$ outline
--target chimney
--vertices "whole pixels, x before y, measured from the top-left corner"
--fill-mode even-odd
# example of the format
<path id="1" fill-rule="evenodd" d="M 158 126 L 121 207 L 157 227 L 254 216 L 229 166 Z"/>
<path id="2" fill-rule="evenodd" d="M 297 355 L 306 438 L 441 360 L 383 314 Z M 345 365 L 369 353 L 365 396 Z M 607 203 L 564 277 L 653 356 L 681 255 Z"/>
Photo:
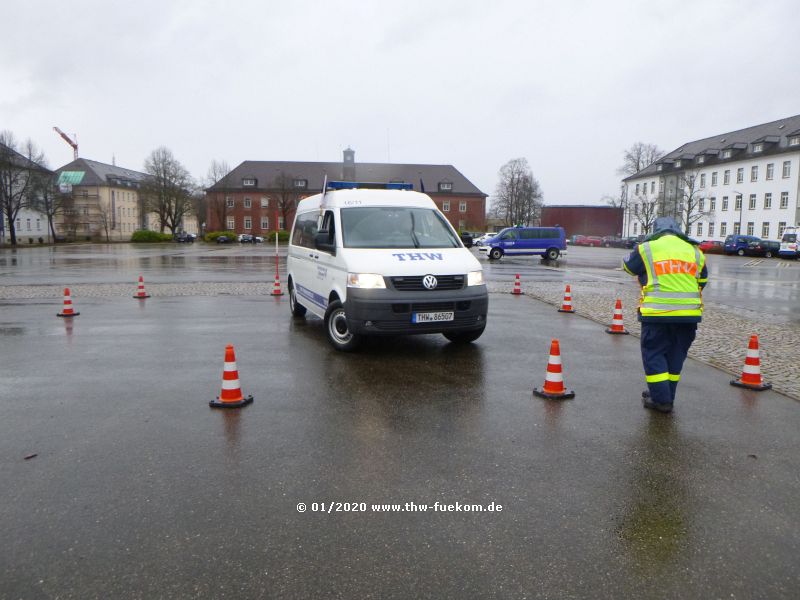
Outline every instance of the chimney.
<path id="1" fill-rule="evenodd" d="M 355 164 L 354 159 L 355 151 L 349 147 L 343 151 L 343 158 L 342 179 L 345 181 L 356 181 L 355 172 Z"/>

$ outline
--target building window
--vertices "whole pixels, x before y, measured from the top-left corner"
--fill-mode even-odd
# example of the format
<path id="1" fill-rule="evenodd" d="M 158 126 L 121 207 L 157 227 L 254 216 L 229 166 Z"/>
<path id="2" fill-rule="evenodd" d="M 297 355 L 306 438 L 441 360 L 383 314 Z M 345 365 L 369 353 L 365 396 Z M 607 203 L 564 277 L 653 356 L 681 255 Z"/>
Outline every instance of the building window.
<path id="1" fill-rule="evenodd" d="M 448 191 L 452 191 L 453 187 L 453 186 L 452 182 L 439 182 L 438 187 L 440 192 Z"/>
<path id="2" fill-rule="evenodd" d="M 766 169 L 766 179 L 768 180 L 772 180 L 774 176 L 774 163 L 768 163 Z"/>
<path id="3" fill-rule="evenodd" d="M 40 219 L 37 218 L 36 221 L 36 230 L 39 231 L 41 230 L 41 224 Z"/>
<path id="4" fill-rule="evenodd" d="M 791 146 L 796 146 L 800 145 L 800 136 L 794 136 L 790 138 L 789 137 L 788 145 Z"/>
<path id="5" fill-rule="evenodd" d="M 705 160 L 705 157 L 703 156 L 699 156 L 697 159 L 697 163 L 700 164 L 704 164 Z"/>
<path id="6" fill-rule="evenodd" d="M 636 235 L 637 235 L 638 223 L 634 222 L 633 227 L 633 234 Z"/>
<path id="7" fill-rule="evenodd" d="M 697 229 L 696 227 L 697 233 L 696 235 L 699 237 L 703 235 L 703 223 L 697 223 Z"/>
<path id="8" fill-rule="evenodd" d="M 245 197 L 243 202 L 244 204 L 244 208 L 251 208 L 252 202 L 251 203 L 251 198 L 247 197 Z"/>
<path id="9" fill-rule="evenodd" d="M 769 234 L 770 226 L 769 222 L 763 222 L 762 224 L 762 228 L 761 235 L 762 239 L 767 239 L 769 238 Z"/>
<path id="10" fill-rule="evenodd" d="M 465 201 L 460 201 L 459 204 L 459 212 L 463 212 L 462 213 L 467 211 L 467 202 Z"/>
<path id="11" fill-rule="evenodd" d="M 450 210 L 450 202 L 449 200 L 445 200 L 444 202 L 443 200 L 443 212 L 449 212 Z"/>
<path id="12" fill-rule="evenodd" d="M 727 234 L 727 223 L 723 223 L 725 222 L 721 223 L 720 231 L 720 235 L 721 237 L 725 237 Z"/>
<path id="13" fill-rule="evenodd" d="M 235 229 L 235 219 L 232 217 L 228 217 L 227 220 L 227 230 L 232 231 Z"/>
<path id="14" fill-rule="evenodd" d="M 261 217 L 261 223 L 260 221 L 261 229 L 266 232 L 269 228 L 269 218 L 267 217 Z"/>
<path id="15" fill-rule="evenodd" d="M 722 159 L 727 159 L 731 157 L 731 150 L 729 149 L 722 151 L 721 156 Z"/>
<path id="16" fill-rule="evenodd" d="M 710 204 L 709 209 L 712 213 L 715 210 L 716 206 L 716 197 L 711 197 L 710 200 Z"/>
<path id="17" fill-rule="evenodd" d="M 659 181 L 659 193 L 663 193 L 664 191 L 664 180 L 662 179 L 660 180 Z"/>
<path id="18" fill-rule="evenodd" d="M 783 161 L 782 178 L 786 178 L 790 177 L 790 173 L 791 161 Z"/>
<path id="19" fill-rule="evenodd" d="M 714 237 L 715 223 L 711 222 L 713 223 L 709 223 L 708 230 L 708 236 L 712 238 Z"/>
<path id="20" fill-rule="evenodd" d="M 674 165 L 676 169 L 679 168 L 681 168 L 682 164 L 682 162 L 681 160 L 677 160 Z"/>
<path id="21" fill-rule="evenodd" d="M 780 202 L 780 209 L 787 209 L 788 207 L 788 192 L 783 192 L 781 193 Z"/>
<path id="22" fill-rule="evenodd" d="M 758 143 L 753 145 L 753 153 L 760 152 L 763 150 L 763 145 L 762 143 Z"/>
<path id="23" fill-rule="evenodd" d="M 252 178 L 243 178 L 242 181 L 242 185 L 245 187 L 254 187 L 256 184 L 256 179 Z"/>
<path id="24" fill-rule="evenodd" d="M 700 177 L 700 188 L 705 188 L 706 184 L 706 174 L 701 174 Z"/>
<path id="25" fill-rule="evenodd" d="M 307 188 L 307 180 L 305 179 L 294 179 L 293 182 L 293 187 L 297 188 L 301 188 L 303 189 Z"/>
<path id="26" fill-rule="evenodd" d="M 752 222 L 748 222 L 746 232 L 747 230 L 747 235 L 751 235 L 750 236 L 754 235 L 754 223 Z"/>
<path id="27" fill-rule="evenodd" d="M 786 222 L 779 222 L 778 225 L 778 238 L 782 238 L 784 231 L 786 227 Z"/>
<path id="28" fill-rule="evenodd" d="M 637 183 L 635 186 L 635 195 L 637 195 L 638 197 L 640 190 L 640 184 Z"/>
<path id="29" fill-rule="evenodd" d="M 767 210 L 771 209 L 772 199 L 772 194 L 770 193 L 765 193 L 764 198 L 764 209 Z"/>
<path id="30" fill-rule="evenodd" d="M 659 172 L 663 170 L 663 166 L 662 164 L 658 164 L 656 168 Z"/>
<path id="31" fill-rule="evenodd" d="M 252 229 L 252 221 L 251 217 L 245 217 L 244 220 L 244 226 L 245 230 L 249 230 L 248 231 Z"/>
<path id="32" fill-rule="evenodd" d="M 729 185 L 730 183 L 730 170 L 725 170 L 724 173 L 723 180 L 723 184 L 725 185 Z M 716 185 L 715 184 L 712 180 L 712 185 Z"/>
<path id="33" fill-rule="evenodd" d="M 741 194 L 737 194 L 735 198 L 735 205 L 734 210 L 739 211 L 742 209 L 742 196 Z"/>
<path id="34" fill-rule="evenodd" d="M 26 219 L 27 231 L 31 231 L 31 219 L 29 218 Z"/>
<path id="35" fill-rule="evenodd" d="M 226 204 L 228 208 L 233 208 L 234 206 L 234 199 L 231 197 L 226 197 Z"/>
<path id="36" fill-rule="evenodd" d="M 751 182 L 754 182 L 758 180 L 758 166 L 752 166 L 751 169 Z"/>
<path id="37" fill-rule="evenodd" d="M 750 194 L 749 199 L 749 204 L 748 209 L 753 211 L 756 207 L 757 195 L 755 194 Z"/>
<path id="38" fill-rule="evenodd" d="M 285 228 L 285 221 L 283 216 L 279 216 L 278 221 L 278 227 L 280 230 L 284 230 Z"/>
<path id="39" fill-rule="evenodd" d="M 268 208 L 269 206 L 269 197 L 262 197 L 260 200 L 260 204 L 261 208 Z"/>
<path id="40" fill-rule="evenodd" d="M 727 211 L 728 209 L 728 196 L 723 196 L 722 199 L 722 203 L 721 210 L 723 211 Z"/>
<path id="41" fill-rule="evenodd" d="M 741 223 L 736 221 L 733 225 L 733 235 L 737 235 L 741 233 Z"/>
<path id="42" fill-rule="evenodd" d="M 744 174 L 744 168 L 738 168 L 737 171 L 737 176 L 736 181 L 737 183 L 741 183 L 743 182 Z"/>

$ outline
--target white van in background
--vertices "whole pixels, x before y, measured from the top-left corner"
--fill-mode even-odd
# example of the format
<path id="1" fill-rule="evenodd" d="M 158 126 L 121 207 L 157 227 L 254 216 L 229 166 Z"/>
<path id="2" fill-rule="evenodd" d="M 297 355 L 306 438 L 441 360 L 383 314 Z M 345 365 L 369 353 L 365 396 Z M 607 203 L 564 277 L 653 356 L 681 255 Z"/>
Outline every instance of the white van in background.
<path id="1" fill-rule="evenodd" d="M 779 256 L 783 258 L 797 258 L 800 254 L 800 248 L 798 245 L 798 233 L 800 233 L 800 228 L 791 226 L 785 228 L 781 240 L 779 252 Z"/>
<path id="2" fill-rule="evenodd" d="M 427 334 L 440 333 L 452 342 L 469 343 L 481 336 L 486 324 L 488 297 L 480 263 L 462 243 L 458 234 L 428 196 L 411 190 L 411 184 L 360 184 L 352 182 L 328 182 L 324 193 L 303 199 L 298 206 L 289 243 L 287 264 L 290 307 L 294 317 L 302 317 L 308 311 L 324 319 L 328 339 L 337 350 L 353 351 L 365 335 Z"/>

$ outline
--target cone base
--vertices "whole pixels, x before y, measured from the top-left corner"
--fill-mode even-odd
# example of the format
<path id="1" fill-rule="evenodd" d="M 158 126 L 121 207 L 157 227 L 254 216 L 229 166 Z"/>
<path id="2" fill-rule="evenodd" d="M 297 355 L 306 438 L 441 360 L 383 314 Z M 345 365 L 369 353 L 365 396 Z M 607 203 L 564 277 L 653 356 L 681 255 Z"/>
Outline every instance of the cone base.
<path id="1" fill-rule="evenodd" d="M 253 402 L 254 399 L 252 395 L 250 395 L 237 402 L 222 402 L 218 398 L 209 402 L 209 406 L 213 408 L 237 408 L 242 407 Z"/>
<path id="2" fill-rule="evenodd" d="M 755 384 L 750 384 L 742 382 L 740 378 L 736 380 L 731 380 L 730 385 L 743 388 L 748 389 L 755 391 L 763 391 L 768 390 L 772 388 L 772 384 L 767 383 L 763 383 L 759 385 Z"/>
<path id="3" fill-rule="evenodd" d="M 575 392 L 570 390 L 565 392 L 561 394 L 554 394 L 548 393 L 543 390 L 539 390 L 538 388 L 533 388 L 533 395 L 541 398 L 554 400 L 571 399 L 575 397 Z"/>
<path id="4" fill-rule="evenodd" d="M 511 294 L 514 295 L 522 295 L 521 291 L 514 289 L 516 290 L 512 290 Z"/>
<path id="5" fill-rule="evenodd" d="M 134 295 L 133 298 L 138 299 L 146 299 L 152 297 L 148 294 L 144 295 Z"/>
<path id="6" fill-rule="evenodd" d="M 70 314 L 61 313 L 57 313 L 58 318 L 59 317 L 63 317 L 68 318 L 80 315 L 80 312 L 74 312 Z"/>
<path id="7" fill-rule="evenodd" d="M 274 291 L 269 295 L 274 296 L 281 296 L 285 294 L 282 292 L 274 292 Z"/>
<path id="8" fill-rule="evenodd" d="M 629 331 L 625 330 L 617 331 L 608 328 L 604 331 L 609 334 L 625 335 L 629 335 Z"/>
<path id="9" fill-rule="evenodd" d="M 576 311 L 573 309 L 565 309 L 562 308 L 558 309 L 558 312 L 567 313 L 573 313 Z"/>

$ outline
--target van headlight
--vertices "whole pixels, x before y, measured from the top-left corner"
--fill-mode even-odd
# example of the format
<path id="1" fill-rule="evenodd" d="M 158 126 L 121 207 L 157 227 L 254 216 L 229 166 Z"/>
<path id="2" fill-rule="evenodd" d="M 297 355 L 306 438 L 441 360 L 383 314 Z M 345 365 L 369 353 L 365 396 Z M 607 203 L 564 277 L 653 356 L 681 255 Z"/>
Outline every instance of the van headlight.
<path id="1" fill-rule="evenodd" d="M 471 271 L 473 272 L 468 272 L 467 277 L 467 286 L 472 286 L 481 285 L 484 283 L 483 279 L 483 275 L 482 271 Z"/>
<path id="2" fill-rule="evenodd" d="M 378 274 L 362 273 L 348 273 L 347 283 L 347 287 L 366 289 L 385 289 L 386 287 L 383 276 Z"/>

